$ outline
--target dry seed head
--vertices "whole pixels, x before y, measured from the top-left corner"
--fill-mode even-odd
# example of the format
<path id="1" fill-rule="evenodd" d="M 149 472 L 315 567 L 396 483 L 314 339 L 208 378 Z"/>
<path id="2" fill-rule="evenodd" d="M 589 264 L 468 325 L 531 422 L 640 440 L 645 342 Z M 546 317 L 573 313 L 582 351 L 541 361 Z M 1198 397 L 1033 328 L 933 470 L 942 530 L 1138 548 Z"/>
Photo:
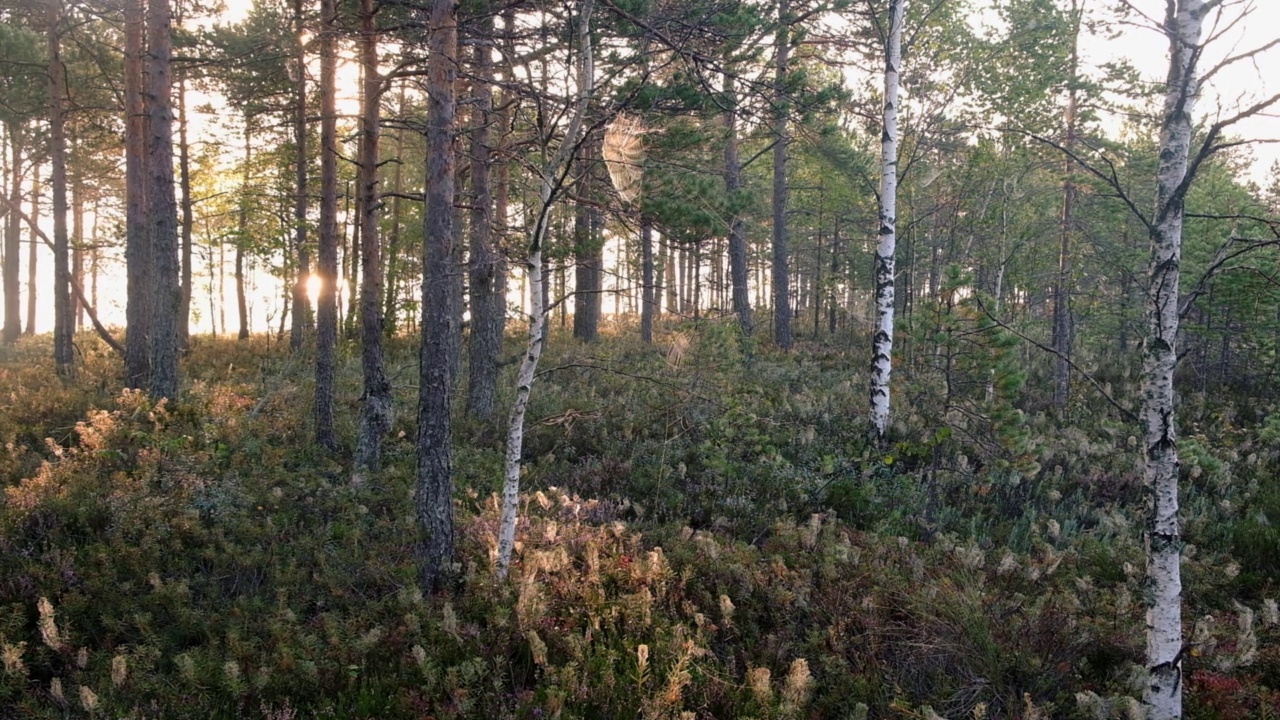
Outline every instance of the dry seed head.
<path id="1" fill-rule="evenodd" d="M 98 704 L 98 696 L 87 686 L 81 685 L 79 688 L 79 698 L 82 706 L 87 711 L 91 713 L 95 710 Z"/>
<path id="2" fill-rule="evenodd" d="M 425 649 L 420 645 L 415 644 L 412 648 L 411 652 L 416 662 L 420 667 L 426 664 L 427 657 Z"/>
<path id="3" fill-rule="evenodd" d="M 732 619 L 735 608 L 735 606 L 727 594 L 721 594 L 719 600 L 720 608 L 723 620 L 726 626 L 732 625 Z"/>
<path id="4" fill-rule="evenodd" d="M 648 667 L 650 650 L 648 644 L 640 644 L 637 648 L 637 664 L 639 671 L 642 677 L 646 672 Z"/>
<path id="5" fill-rule="evenodd" d="M 88 652 L 87 648 L 80 648 L 76 656 L 76 667 L 83 670 L 88 664 Z"/>
<path id="6" fill-rule="evenodd" d="M 111 670 L 111 676 L 113 687 L 120 687 L 125 683 L 128 673 L 127 661 L 125 655 L 117 655 L 112 659 Z"/>
<path id="7" fill-rule="evenodd" d="M 56 625 L 54 609 L 49 600 L 43 596 L 38 599 L 39 627 L 43 642 L 49 647 L 56 650 L 61 647 L 61 641 L 58 629 Z"/>
<path id="8" fill-rule="evenodd" d="M 812 678 L 806 658 L 798 658 L 792 662 L 784 687 L 783 694 L 786 701 L 790 704 L 798 707 L 807 704 L 811 688 Z"/>
<path id="9" fill-rule="evenodd" d="M 547 654 L 547 646 L 535 630 L 528 630 L 526 635 L 535 664 L 545 667 L 548 661 Z"/>
<path id="10" fill-rule="evenodd" d="M 61 706 L 65 706 L 66 702 L 63 690 L 61 679 L 55 677 L 50 682 L 50 696 Z"/>
<path id="11" fill-rule="evenodd" d="M 747 676 L 748 684 L 756 701 L 763 706 L 768 706 L 772 701 L 773 692 L 771 685 L 771 673 L 767 666 L 749 669 Z"/>
<path id="12" fill-rule="evenodd" d="M 25 642 L 20 642 L 15 645 L 11 645 L 1 637 L 0 639 L 0 654 L 6 674 L 25 676 L 27 671 L 22 659 L 27 643 Z"/>

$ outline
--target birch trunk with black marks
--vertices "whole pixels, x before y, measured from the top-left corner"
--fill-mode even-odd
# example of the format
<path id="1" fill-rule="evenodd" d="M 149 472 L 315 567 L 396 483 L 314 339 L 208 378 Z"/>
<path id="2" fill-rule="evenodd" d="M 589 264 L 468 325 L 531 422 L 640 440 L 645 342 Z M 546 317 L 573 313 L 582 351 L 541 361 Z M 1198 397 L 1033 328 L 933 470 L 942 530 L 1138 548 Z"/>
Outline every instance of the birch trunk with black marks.
<path id="1" fill-rule="evenodd" d="M 384 280 L 383 258 L 378 225 L 382 205 L 378 192 L 378 169 L 380 130 L 380 105 L 383 89 L 382 78 L 378 72 L 378 42 L 375 24 L 376 0 L 360 0 L 359 10 L 361 29 L 359 41 L 360 61 L 364 67 L 358 178 L 360 224 L 363 241 L 360 252 L 362 274 L 359 304 L 363 378 L 364 386 L 355 456 L 353 481 L 358 485 L 366 474 L 380 470 L 382 443 L 393 422 L 393 407 L 390 383 L 385 370 L 383 317 L 381 311 Z"/>
<path id="2" fill-rule="evenodd" d="M 336 300 L 338 239 L 337 218 L 337 152 L 336 65 L 336 0 L 320 0 L 321 26 L 319 38 L 321 135 L 320 140 L 320 203 L 317 263 L 317 274 L 320 280 L 316 312 L 315 439 L 317 444 L 329 450 L 337 449 L 334 430 L 334 393 L 335 353 L 338 321 Z"/>
<path id="3" fill-rule="evenodd" d="M 581 0 L 576 27 L 578 39 L 579 59 L 576 102 L 562 141 L 556 152 L 540 169 L 539 203 L 526 266 L 530 289 L 529 341 L 519 369 L 515 400 L 511 413 L 506 444 L 502 514 L 498 536 L 497 576 L 503 579 L 507 576 L 515 543 L 515 534 L 517 523 L 525 414 L 538 363 L 545 345 L 545 334 L 548 309 L 542 299 L 544 278 L 543 247 L 549 225 L 552 205 L 561 190 L 577 147 L 584 120 L 594 88 L 594 68 L 590 29 L 593 0 Z"/>
<path id="4" fill-rule="evenodd" d="M 455 548 L 452 495 L 452 369 L 449 356 L 456 329 L 450 273 L 454 239 L 453 210 L 456 154 L 453 142 L 456 117 L 457 27 L 458 6 L 456 0 L 432 0 L 429 13 L 427 100 L 427 177 L 421 298 L 423 307 L 418 409 L 416 510 L 421 536 L 417 549 L 422 590 L 429 593 L 441 587 L 451 577 Z"/>
<path id="5" fill-rule="evenodd" d="M 1143 353 L 1141 421 L 1144 435 L 1144 479 L 1149 498 L 1147 530 L 1147 574 L 1150 604 L 1147 611 L 1147 661 L 1149 680 L 1143 699 L 1149 720 L 1174 720 L 1182 717 L 1182 640 L 1180 554 L 1182 549 L 1178 513 L 1178 457 L 1176 443 L 1174 376 L 1177 358 L 1176 338 L 1179 324 L 1179 292 L 1181 244 L 1188 161 L 1192 132 L 1192 111 L 1198 91 L 1196 68 L 1206 4 L 1203 0 L 1170 1 L 1165 29 L 1170 45 L 1170 66 L 1163 109 L 1155 213 L 1150 229 L 1152 255 L 1149 268 L 1146 315 L 1148 324 Z"/>
<path id="6" fill-rule="evenodd" d="M 884 101 L 881 165 L 881 204 L 879 216 L 879 240 L 876 253 L 875 276 L 875 302 L 877 318 L 873 341 L 871 376 L 871 418 L 875 436 L 882 440 L 886 435 L 890 410 L 890 393 L 895 301 L 895 270 L 899 81 L 901 61 L 901 39 L 905 0 L 891 0 L 889 4 L 889 18 L 884 79 Z"/>

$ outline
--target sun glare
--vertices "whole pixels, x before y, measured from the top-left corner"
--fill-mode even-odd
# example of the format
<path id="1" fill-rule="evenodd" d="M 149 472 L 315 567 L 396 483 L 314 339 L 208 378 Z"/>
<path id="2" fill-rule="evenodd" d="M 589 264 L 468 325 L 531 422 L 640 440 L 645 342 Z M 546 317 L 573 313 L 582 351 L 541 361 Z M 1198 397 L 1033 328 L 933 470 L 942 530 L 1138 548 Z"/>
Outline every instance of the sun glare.
<path id="1" fill-rule="evenodd" d="M 313 274 L 308 277 L 306 285 L 308 297 L 313 308 L 318 304 L 320 293 L 323 283 L 322 279 L 317 275 Z"/>

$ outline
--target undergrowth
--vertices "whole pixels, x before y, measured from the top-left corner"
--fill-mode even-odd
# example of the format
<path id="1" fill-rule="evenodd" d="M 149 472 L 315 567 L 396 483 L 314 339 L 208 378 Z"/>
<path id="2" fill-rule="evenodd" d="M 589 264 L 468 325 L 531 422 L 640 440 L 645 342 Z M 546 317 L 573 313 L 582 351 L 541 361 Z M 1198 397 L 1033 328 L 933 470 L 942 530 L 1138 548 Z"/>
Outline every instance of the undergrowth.
<path id="1" fill-rule="evenodd" d="M 896 387 L 894 442 L 881 448 L 867 442 L 862 355 L 833 344 L 778 355 L 741 338 L 732 325 L 666 326 L 654 348 L 616 337 L 588 346 L 555 337 L 533 394 L 516 565 L 508 583 L 493 579 L 501 429 L 458 416 L 455 431 L 460 587 L 426 598 L 414 587 L 414 342 L 396 340 L 389 359 L 399 407 L 378 481 L 351 487 L 348 451 L 327 454 L 310 444 L 311 361 L 266 342 L 198 339 L 183 367 L 188 379 L 182 398 L 162 405 L 120 388 L 116 358 L 86 337 L 76 379 L 58 379 L 47 361 L 47 339 L 26 340 L 0 357 L 0 646 L 0 717 L 267 718 L 1133 718 L 1143 682 L 1142 499 L 1136 431 L 1095 388 L 1079 388 L 1069 417 L 1039 409 L 1013 368 L 1013 341 L 958 305 L 938 307 L 931 332 L 958 334 L 945 355 L 922 358 Z M 1182 405 L 1188 717 L 1215 719 L 1280 717 L 1280 631 L 1274 560 L 1280 550 L 1280 413 L 1263 401 L 1196 395 Z M 350 450 L 359 393 L 359 356 L 349 347 L 339 359 L 340 435 Z"/>

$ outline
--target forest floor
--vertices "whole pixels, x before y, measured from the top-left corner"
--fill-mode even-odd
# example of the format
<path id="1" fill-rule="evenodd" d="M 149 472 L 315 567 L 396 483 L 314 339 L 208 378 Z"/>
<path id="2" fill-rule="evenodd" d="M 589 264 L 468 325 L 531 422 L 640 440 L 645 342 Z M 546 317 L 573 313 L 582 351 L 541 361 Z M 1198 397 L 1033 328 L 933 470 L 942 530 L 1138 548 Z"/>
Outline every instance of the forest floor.
<path id="1" fill-rule="evenodd" d="M 349 480 L 361 381 L 357 348 L 346 344 L 339 357 L 338 413 L 343 451 L 329 455 L 311 442 L 313 360 L 274 341 L 196 338 L 184 365 L 184 396 L 160 406 L 121 388 L 119 361 L 91 337 L 79 337 L 80 371 L 74 382 L 54 375 L 47 337 L 0 351 L 0 718 L 874 718 L 1136 718 L 1144 673 L 1143 496 L 1136 424 L 1099 393 L 1132 394 L 1132 371 L 1095 362 L 1099 385 L 1079 384 L 1067 413 L 1047 409 L 1037 360 L 1015 383 L 990 376 L 1000 357 L 942 364 L 908 346 L 895 385 L 893 443 L 879 448 L 866 441 L 866 342 L 803 343 L 789 355 L 743 341 L 731 324 L 665 325 L 652 348 L 618 335 L 589 346 L 554 335 L 530 407 L 516 563 L 507 583 L 493 578 L 503 427 L 471 420 L 456 402 L 455 455 L 459 584 L 449 592 L 425 598 L 416 588 L 413 559 L 417 343 L 398 338 L 388 354 L 398 410 L 380 476 L 357 488 Z M 1216 391 L 1182 397 L 1186 704 L 1190 719 L 1280 718 L 1280 484 L 1280 413 L 1272 400 Z M 499 408 L 514 394 L 505 374 Z"/>

